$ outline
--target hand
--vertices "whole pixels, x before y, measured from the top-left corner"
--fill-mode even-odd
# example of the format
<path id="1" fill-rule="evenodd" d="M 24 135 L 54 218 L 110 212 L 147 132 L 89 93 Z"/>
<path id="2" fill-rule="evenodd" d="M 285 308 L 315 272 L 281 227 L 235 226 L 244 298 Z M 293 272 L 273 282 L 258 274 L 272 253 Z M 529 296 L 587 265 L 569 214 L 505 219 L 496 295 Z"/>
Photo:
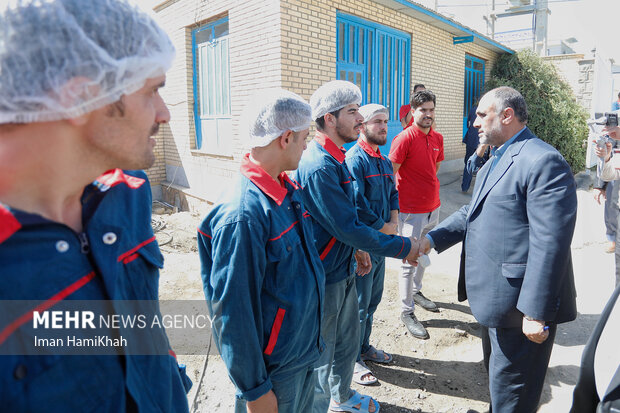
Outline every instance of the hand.
<path id="1" fill-rule="evenodd" d="M 397 223 L 391 222 L 392 221 L 388 222 L 387 221 L 379 231 L 387 235 L 396 235 L 399 233 L 397 232 L 398 228 Z"/>
<path id="2" fill-rule="evenodd" d="M 430 252 L 431 248 L 430 242 L 428 238 L 425 236 L 418 242 L 418 256 L 421 256 Z"/>
<path id="3" fill-rule="evenodd" d="M 409 238 L 411 242 L 411 248 L 408 254 L 402 261 L 403 263 L 407 262 L 411 265 L 416 266 L 418 265 L 417 260 L 419 257 L 418 250 L 419 248 L 417 238 L 412 236 L 413 237 L 409 237 Z"/>
<path id="4" fill-rule="evenodd" d="M 478 157 L 482 158 L 484 155 L 489 145 L 490 144 L 479 144 L 479 145 L 476 150 L 476 153 Z"/>
<path id="5" fill-rule="evenodd" d="M 522 330 L 524 335 L 531 341 L 540 344 L 546 340 L 549 336 L 548 327 L 546 327 L 545 322 L 541 320 L 528 320 L 524 315 L 522 323 Z"/>
<path id="6" fill-rule="evenodd" d="M 608 134 L 612 139 L 616 140 L 620 140 L 620 127 L 617 126 L 613 127 L 607 127 L 607 126 L 603 128 L 602 132 Z"/>
<path id="7" fill-rule="evenodd" d="M 273 391 L 271 390 L 265 394 L 257 399 L 253 401 L 248 401 L 246 405 L 247 411 L 249 413 L 277 413 L 278 411 L 277 399 Z"/>
<path id="8" fill-rule="evenodd" d="M 609 141 L 607 144 L 606 142 L 605 148 L 600 148 L 597 146 L 595 146 L 595 152 L 598 158 L 604 158 L 604 162 L 608 162 L 610 160 L 612 151 L 612 145 Z"/>
<path id="9" fill-rule="evenodd" d="M 360 250 L 355 252 L 355 257 L 357 265 L 356 274 L 360 276 L 364 276 L 370 272 L 372 268 L 372 262 L 368 253 Z"/>
<path id="10" fill-rule="evenodd" d="M 594 198 L 600 206 L 601 202 L 601 198 L 602 196 L 603 200 L 606 200 L 606 190 L 601 188 L 594 188 L 595 190 L 594 194 Z"/>

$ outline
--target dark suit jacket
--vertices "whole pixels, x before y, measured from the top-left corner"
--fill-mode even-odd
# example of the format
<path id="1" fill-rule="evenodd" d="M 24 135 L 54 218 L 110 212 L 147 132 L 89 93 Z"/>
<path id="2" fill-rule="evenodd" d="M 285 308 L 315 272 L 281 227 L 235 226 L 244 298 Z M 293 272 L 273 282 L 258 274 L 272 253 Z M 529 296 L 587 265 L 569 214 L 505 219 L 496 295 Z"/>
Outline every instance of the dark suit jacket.
<path id="1" fill-rule="evenodd" d="M 618 326 L 605 325 L 615 304 L 620 305 L 617 301 L 620 294 L 620 284 L 615 290 L 603 311 L 584 349 L 579 377 L 574 392 L 573 404 L 570 413 L 592 413 L 596 412 L 598 407 L 600 412 L 609 412 L 620 411 L 620 365 L 601 402 L 598 395 L 595 382 L 594 361 L 596 349 L 601 335 L 605 328 L 618 328 Z"/>
<path id="2" fill-rule="evenodd" d="M 545 321 L 559 323 L 576 319 L 575 293 L 570 248 L 576 217 L 576 184 L 570 168 L 558 151 L 535 136 L 527 127 L 507 149 L 490 174 L 491 159 L 479 171 L 471 202 L 449 217 L 430 232 L 438 253 L 463 240 L 459 284 L 459 300 L 468 299 L 473 314 L 480 323 L 488 327 L 521 327 L 523 314 Z"/>

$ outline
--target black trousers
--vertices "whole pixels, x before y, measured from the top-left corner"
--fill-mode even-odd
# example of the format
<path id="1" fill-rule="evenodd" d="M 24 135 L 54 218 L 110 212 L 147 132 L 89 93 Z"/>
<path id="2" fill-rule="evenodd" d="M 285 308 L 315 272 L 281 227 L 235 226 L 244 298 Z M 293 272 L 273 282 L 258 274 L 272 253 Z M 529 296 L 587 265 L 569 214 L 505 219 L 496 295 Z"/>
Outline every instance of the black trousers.
<path id="1" fill-rule="evenodd" d="M 549 337 L 541 344 L 537 344 L 527 339 L 520 328 L 484 328 L 482 335 L 482 343 L 485 367 L 489 374 L 489 387 L 491 399 L 491 410 L 500 413 L 532 413 L 536 411 L 540 398 L 557 328 L 557 325 L 553 324 L 549 326 Z"/>

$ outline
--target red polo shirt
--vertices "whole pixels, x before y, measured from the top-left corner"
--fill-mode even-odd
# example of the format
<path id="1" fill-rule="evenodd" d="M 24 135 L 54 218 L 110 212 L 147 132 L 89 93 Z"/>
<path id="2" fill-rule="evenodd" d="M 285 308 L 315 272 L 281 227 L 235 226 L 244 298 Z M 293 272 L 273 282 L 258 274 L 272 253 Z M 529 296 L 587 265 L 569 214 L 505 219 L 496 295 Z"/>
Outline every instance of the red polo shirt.
<path id="1" fill-rule="evenodd" d="M 399 193 L 399 199 L 400 213 L 425 213 L 433 211 L 440 206 L 439 189 L 440 185 L 436 171 L 436 163 L 444 160 L 443 141 L 443 136 L 432 129 L 425 135 L 415 124 L 407 128 L 394 138 L 390 148 L 389 159 L 394 163 L 402 164 L 396 174 L 396 187 Z"/>

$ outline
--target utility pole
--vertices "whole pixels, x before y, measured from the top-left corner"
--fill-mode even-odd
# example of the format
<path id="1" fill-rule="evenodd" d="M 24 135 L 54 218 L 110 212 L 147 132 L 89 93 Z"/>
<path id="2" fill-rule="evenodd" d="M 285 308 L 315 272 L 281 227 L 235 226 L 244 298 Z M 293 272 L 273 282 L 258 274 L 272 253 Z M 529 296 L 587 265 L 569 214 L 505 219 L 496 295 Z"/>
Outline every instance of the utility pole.
<path id="1" fill-rule="evenodd" d="M 492 0 L 491 12 L 483 17 L 487 23 L 487 35 L 490 31 L 490 36 L 495 40 L 495 22 L 498 18 L 529 14 L 533 14 L 532 33 L 532 50 L 537 54 L 541 56 L 545 55 L 547 51 L 547 39 L 548 17 L 550 11 L 548 8 L 548 0 L 509 0 L 511 7 L 500 13 L 495 13 L 495 0 Z"/>
<path id="2" fill-rule="evenodd" d="M 533 48 L 534 52 L 540 56 L 546 55 L 548 42 L 547 40 L 548 16 L 550 12 L 548 8 L 548 0 L 534 0 L 534 4 L 535 8 L 534 13 L 534 41 Z"/>
<path id="3" fill-rule="evenodd" d="M 495 22 L 497 18 L 495 14 L 495 0 L 491 0 L 491 9 L 490 13 L 484 16 L 483 17 L 487 24 L 487 35 L 491 37 L 493 40 L 495 37 Z"/>

